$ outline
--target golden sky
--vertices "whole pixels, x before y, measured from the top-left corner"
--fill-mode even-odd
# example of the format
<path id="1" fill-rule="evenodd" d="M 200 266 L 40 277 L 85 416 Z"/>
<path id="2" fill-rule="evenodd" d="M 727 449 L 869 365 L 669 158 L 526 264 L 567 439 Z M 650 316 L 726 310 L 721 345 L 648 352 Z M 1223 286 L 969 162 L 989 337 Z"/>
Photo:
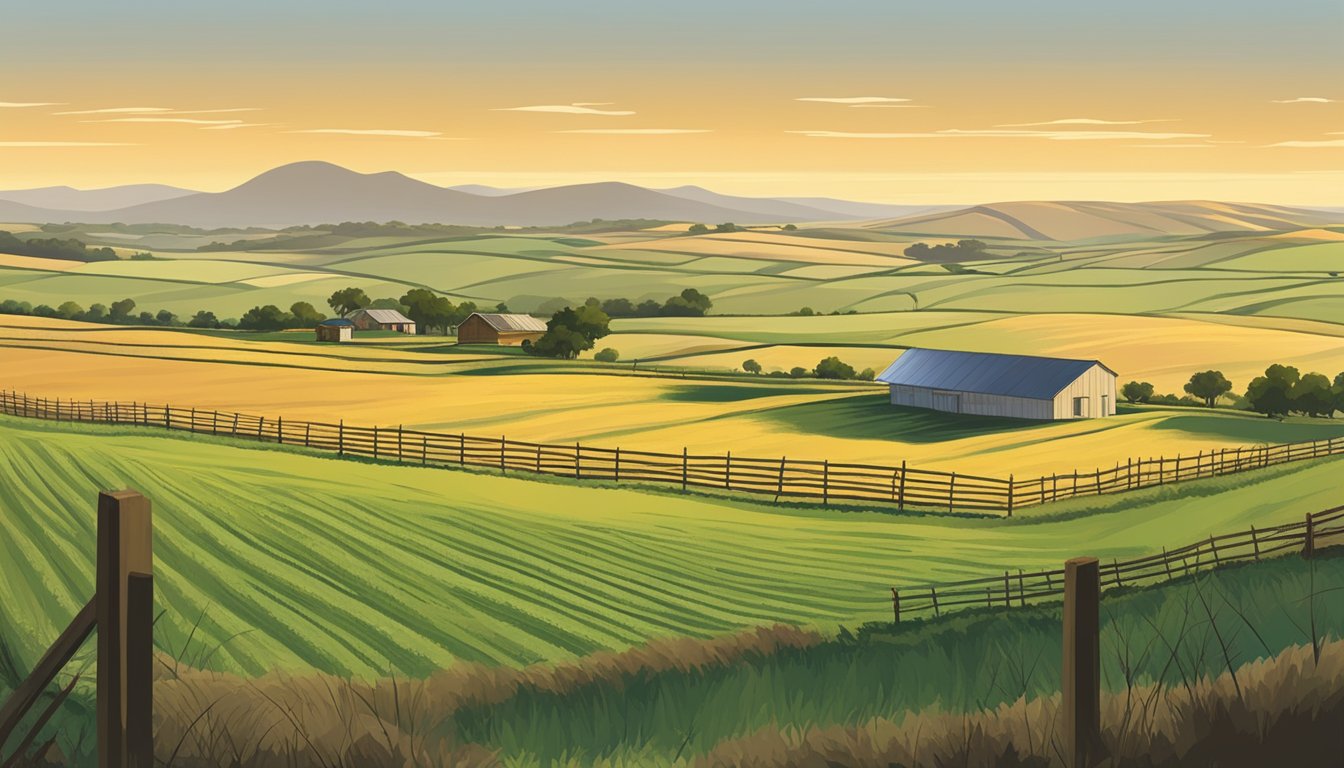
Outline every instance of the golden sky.
<path id="1" fill-rule="evenodd" d="M 0 53 L 0 188 L 157 182 L 208 190 L 226 189 L 281 163 L 320 158 L 361 171 L 398 170 L 433 183 L 523 187 L 618 179 L 657 187 L 693 184 L 736 194 L 834 196 L 893 202 L 965 203 L 1007 199 L 1074 198 L 1131 200 L 1203 197 L 1344 206 L 1344 5 L 1334 0 L 1290 0 L 1272 8 L 1241 2 L 1135 0 L 1121 8 L 1043 0 L 1011 4 L 953 0 L 937 5 L 862 0 L 624 4 L 599 0 L 582 5 L 526 0 L 494 8 L 403 0 L 375 3 L 238 0 L 227 7 L 144 0 L 125 8 L 83 0 L 18 11 Z"/>

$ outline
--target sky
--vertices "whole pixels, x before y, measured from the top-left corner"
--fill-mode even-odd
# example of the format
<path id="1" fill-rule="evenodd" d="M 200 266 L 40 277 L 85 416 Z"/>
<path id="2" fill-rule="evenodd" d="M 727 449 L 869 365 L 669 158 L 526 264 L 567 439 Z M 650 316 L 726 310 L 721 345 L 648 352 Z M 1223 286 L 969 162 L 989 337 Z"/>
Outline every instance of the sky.
<path id="1" fill-rule="evenodd" d="M 907 2 L 903 0 L 556 2 L 550 0 L 325 2 L 266 0 L 197 2 L 74 0 L 42 4 L 0 0 L 5 20 L 0 48 L 0 189 L 66 185 L 84 188 L 155 182 L 211 191 L 226 189 L 284 162 L 321 159 L 366 172 L 397 170 L 433 183 L 531 187 L 614 179 L 661 188 L 693 184 L 733 194 L 843 197 L 897 203 L 968 203 L 1015 199 L 1147 200 L 1209 198 L 1309 205 L 1344 205 L 1344 1 L 1285 0 L 1273 5 L 1242 0 L 1137 0 L 1106 4 L 1059 0 Z"/>

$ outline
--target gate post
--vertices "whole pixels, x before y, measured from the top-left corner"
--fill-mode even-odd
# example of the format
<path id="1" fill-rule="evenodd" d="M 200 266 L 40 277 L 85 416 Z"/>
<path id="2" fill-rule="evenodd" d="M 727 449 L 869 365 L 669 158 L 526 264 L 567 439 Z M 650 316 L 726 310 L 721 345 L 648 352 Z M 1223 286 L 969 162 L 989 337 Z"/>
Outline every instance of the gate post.
<path id="1" fill-rule="evenodd" d="M 1100 724 L 1099 566 L 1097 558 L 1081 557 L 1066 561 L 1063 615 L 1062 700 L 1065 746 L 1064 755 L 1070 768 L 1089 768 L 1101 757 Z"/>
<path id="2" fill-rule="evenodd" d="M 149 500 L 134 490 L 99 493 L 97 520 L 96 612 L 97 634 L 97 673 L 96 714 L 100 768 L 152 768 L 152 634 L 153 612 L 151 506 Z"/>

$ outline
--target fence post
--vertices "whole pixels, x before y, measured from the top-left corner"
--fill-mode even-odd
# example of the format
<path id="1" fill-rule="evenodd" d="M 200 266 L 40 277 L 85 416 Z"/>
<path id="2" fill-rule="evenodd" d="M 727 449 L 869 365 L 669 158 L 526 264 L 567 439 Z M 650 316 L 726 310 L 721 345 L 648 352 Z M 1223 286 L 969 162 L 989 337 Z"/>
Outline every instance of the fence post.
<path id="1" fill-rule="evenodd" d="M 901 612 L 900 599 L 899 592 L 895 587 L 891 588 L 894 620 L 894 624 L 899 624 Z"/>
<path id="2" fill-rule="evenodd" d="M 1314 519 L 1312 513 L 1307 513 L 1305 519 L 1304 545 L 1303 556 L 1308 559 L 1314 557 Z"/>
<path id="3" fill-rule="evenodd" d="M 151 712 L 144 709 L 152 704 L 152 625 L 153 619 L 151 506 L 149 500 L 136 491 L 101 492 L 98 499 L 96 588 L 97 656 L 96 717 L 101 768 L 150 768 L 152 764 Z M 149 754 L 145 753 L 148 732 Z"/>
<path id="4" fill-rule="evenodd" d="M 373 428 L 373 440 L 372 445 L 373 459 L 378 461 L 379 455 L 379 428 L 375 425 Z"/>
<path id="5" fill-rule="evenodd" d="M 338 425 L 338 455 L 343 457 L 344 451 L 344 437 L 343 418 Z"/>
<path id="6" fill-rule="evenodd" d="M 1253 545 L 1254 557 L 1258 563 L 1260 560 L 1260 552 L 1258 539 L 1256 530 L 1252 524 L 1250 527 L 1250 532 L 1251 540 Z"/>
<path id="7" fill-rule="evenodd" d="M 166 405 L 164 407 L 164 424 L 165 430 L 171 430 L 171 421 L 170 406 Z"/>
<path id="8" fill-rule="evenodd" d="M 397 459 L 398 463 L 403 463 L 403 449 L 404 425 L 399 424 L 397 432 Z"/>
<path id="9" fill-rule="evenodd" d="M 501 473 L 507 474 L 506 459 L 506 453 L 507 439 L 506 435 L 502 435 L 500 443 L 500 467 Z M 577 442 L 576 444 L 576 462 L 577 460 Z"/>
<path id="10" fill-rule="evenodd" d="M 731 451 L 727 451 L 725 458 L 725 473 L 724 488 L 727 490 L 731 490 Z"/>
<path id="11" fill-rule="evenodd" d="M 682 472 L 681 483 L 683 492 L 687 491 L 688 475 L 688 450 L 685 446 L 683 449 L 682 462 Z"/>
<path id="12" fill-rule="evenodd" d="M 1096 558 L 1080 557 L 1066 561 L 1063 615 L 1062 706 L 1066 748 L 1064 754 L 1070 768 L 1087 768 L 1101 756 L 1100 725 L 1099 566 Z"/>
<path id="13" fill-rule="evenodd" d="M 898 489 L 898 511 L 904 511 L 905 507 L 905 496 L 907 465 L 907 461 L 903 459 L 900 472 L 900 481 Z"/>
<path id="14" fill-rule="evenodd" d="M 277 444 L 283 445 L 283 417 L 277 417 Z"/>
<path id="15" fill-rule="evenodd" d="M 1013 513 L 1014 505 L 1015 484 L 1014 475 L 1010 474 L 1008 485 L 1007 517 L 1011 518 Z"/>
<path id="16" fill-rule="evenodd" d="M 956 473 L 954 470 L 950 475 L 948 490 L 948 509 L 949 513 L 953 511 L 954 501 L 954 493 L 956 478 Z"/>
<path id="17" fill-rule="evenodd" d="M 823 506 L 827 506 L 829 502 L 829 460 L 823 460 Z"/>
<path id="18" fill-rule="evenodd" d="M 777 483 L 777 492 L 775 498 L 775 502 L 778 502 L 783 493 L 786 457 L 781 457 Z"/>
<path id="19" fill-rule="evenodd" d="M 465 466 L 465 433 L 459 433 L 459 463 L 461 466 Z"/>
<path id="20" fill-rule="evenodd" d="M 614 482 L 620 482 L 620 449 L 618 445 L 615 450 L 614 461 L 614 468 L 613 472 Z"/>

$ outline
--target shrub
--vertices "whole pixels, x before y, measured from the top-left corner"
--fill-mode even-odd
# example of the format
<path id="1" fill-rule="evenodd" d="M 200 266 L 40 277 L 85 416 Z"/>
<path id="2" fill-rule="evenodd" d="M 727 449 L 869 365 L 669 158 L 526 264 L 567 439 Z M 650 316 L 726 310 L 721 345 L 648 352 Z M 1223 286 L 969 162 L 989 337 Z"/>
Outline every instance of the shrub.
<path id="1" fill-rule="evenodd" d="M 601 350 L 594 355 L 594 360 L 605 363 L 614 363 L 618 361 L 620 356 L 616 349 L 608 347 Z"/>

